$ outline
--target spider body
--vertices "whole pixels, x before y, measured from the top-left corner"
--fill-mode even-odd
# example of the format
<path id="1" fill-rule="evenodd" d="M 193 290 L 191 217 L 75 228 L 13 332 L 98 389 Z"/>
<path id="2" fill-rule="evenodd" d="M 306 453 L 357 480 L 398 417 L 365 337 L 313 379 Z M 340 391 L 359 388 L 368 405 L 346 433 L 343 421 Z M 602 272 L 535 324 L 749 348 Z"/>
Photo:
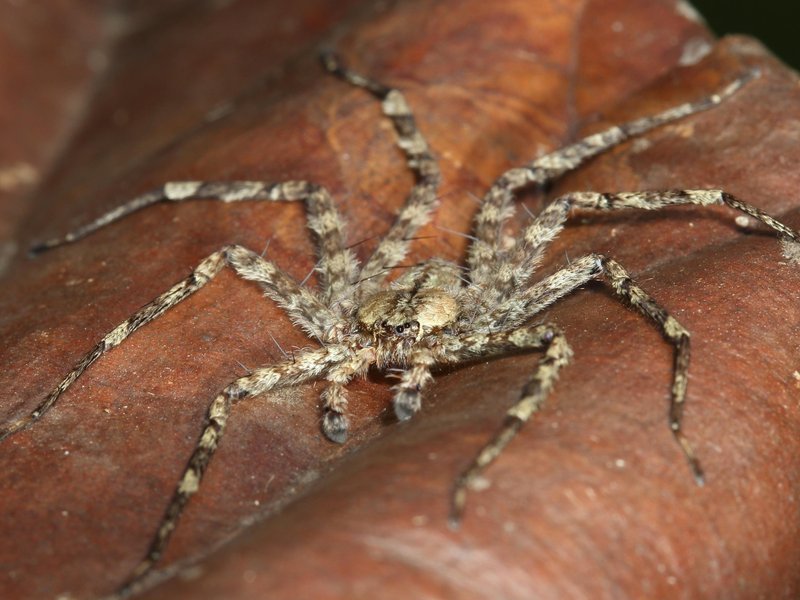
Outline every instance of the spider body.
<path id="1" fill-rule="evenodd" d="M 388 341 L 395 337 L 395 343 L 405 339 L 419 342 L 425 337 L 437 334 L 454 324 L 461 311 L 458 301 L 452 293 L 438 289 L 412 289 L 404 290 L 379 292 L 367 299 L 356 315 L 362 332 L 371 334 L 373 339 L 382 341 L 389 347 Z"/>
<path id="2" fill-rule="evenodd" d="M 539 351 L 542 355 L 517 401 L 507 412 L 504 424 L 456 480 L 452 495 L 451 524 L 459 524 L 470 486 L 540 408 L 572 353 L 559 327 L 535 320 L 545 308 L 593 279 L 604 278 L 617 296 L 650 319 L 674 349 L 674 373 L 670 396 L 669 427 L 699 484 L 704 479 L 701 467 L 682 431 L 682 411 L 686 396 L 690 333 L 632 279 L 626 270 L 612 258 L 595 253 L 579 257 L 547 277 L 536 280 L 533 275 L 550 242 L 558 235 L 573 208 L 593 210 L 654 209 L 683 204 L 705 205 L 726 204 L 772 227 L 790 248 L 796 248 L 800 234 L 756 208 L 720 190 L 676 190 L 617 193 L 573 192 L 557 198 L 536 215 L 509 246 L 502 237 L 502 228 L 513 212 L 513 192 L 528 185 L 545 185 L 607 149 L 661 125 L 716 106 L 736 94 L 757 73 L 749 71 L 716 94 L 602 131 L 501 175 L 487 192 L 476 215 L 472 239 L 464 266 L 434 258 L 412 267 L 387 284 L 387 275 L 401 265 L 415 232 L 429 221 L 437 203 L 440 170 L 401 93 L 347 69 L 330 53 L 322 61 L 327 71 L 381 99 L 384 113 L 391 121 L 416 182 L 395 221 L 362 266 L 345 244 L 344 223 L 324 186 L 305 181 L 172 182 L 140 196 L 63 237 L 52 239 L 34 247 L 37 252 L 78 240 L 134 211 L 158 202 L 205 198 L 226 201 L 303 201 L 307 207 L 308 223 L 318 246 L 317 289 L 304 286 L 261 255 L 239 245 L 226 246 L 203 259 L 190 274 L 105 335 L 32 412 L 0 427 L 0 440 L 38 421 L 91 364 L 140 328 L 202 288 L 227 266 L 243 279 L 257 283 L 318 346 L 295 354 L 280 363 L 257 368 L 230 383 L 210 402 L 203 430 L 144 559 L 113 597 L 125 597 L 141 588 L 161 556 L 187 502 L 198 490 L 235 404 L 268 391 L 313 380 L 324 380 L 322 430 L 331 441 L 344 442 L 348 433 L 346 384 L 362 375 L 371 367 L 400 372 L 393 399 L 394 413 L 402 421 L 419 411 L 425 387 L 432 379 L 431 368 L 516 352 Z"/>

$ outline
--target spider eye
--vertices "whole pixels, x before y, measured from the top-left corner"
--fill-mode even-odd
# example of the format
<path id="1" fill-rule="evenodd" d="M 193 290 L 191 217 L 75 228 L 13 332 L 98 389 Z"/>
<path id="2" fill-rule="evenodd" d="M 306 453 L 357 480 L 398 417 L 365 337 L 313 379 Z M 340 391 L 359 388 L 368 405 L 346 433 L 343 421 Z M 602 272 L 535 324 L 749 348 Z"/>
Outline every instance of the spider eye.
<path id="1" fill-rule="evenodd" d="M 402 324 L 401 325 L 397 325 L 394 329 L 396 334 L 402 334 L 409 325 L 407 324 Z"/>

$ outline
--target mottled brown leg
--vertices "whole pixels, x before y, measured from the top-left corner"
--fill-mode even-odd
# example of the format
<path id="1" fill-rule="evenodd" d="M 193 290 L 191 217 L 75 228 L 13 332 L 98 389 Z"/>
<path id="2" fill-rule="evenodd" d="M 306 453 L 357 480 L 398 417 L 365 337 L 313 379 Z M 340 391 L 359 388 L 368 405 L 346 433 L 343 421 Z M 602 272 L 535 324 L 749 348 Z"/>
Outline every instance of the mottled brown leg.
<path id="1" fill-rule="evenodd" d="M 732 96 L 748 82 L 758 75 L 758 71 L 751 71 L 734 81 L 717 93 L 697 101 L 679 105 L 655 115 L 634 120 L 587 137 L 571 145 L 537 159 L 525 166 L 509 170 L 499 177 L 485 196 L 480 209 L 475 218 L 474 230 L 476 239 L 469 248 L 468 259 L 472 281 L 484 285 L 491 283 L 497 271 L 496 258 L 503 251 L 500 247 L 500 231 L 502 226 L 513 213 L 514 209 L 512 202 L 514 192 L 528 185 L 545 185 L 564 174 L 577 168 L 591 158 L 616 146 L 632 137 L 646 132 L 667 123 L 714 107 Z M 507 290 L 501 287 L 499 291 L 504 294 Z"/>
<path id="2" fill-rule="evenodd" d="M 0 426 L 0 440 L 30 425 L 42 417 L 85 370 L 101 356 L 121 343 L 136 330 L 150 322 L 204 286 L 227 264 L 242 278 L 257 282 L 265 288 L 266 294 L 284 308 L 295 323 L 315 335 L 321 336 L 336 319 L 335 315 L 307 289 L 299 287 L 294 280 L 268 261 L 251 251 L 240 246 L 230 246 L 210 255 L 199 264 L 189 276 L 146 305 L 103 337 L 90 352 L 83 356 L 73 368 L 48 396 L 30 414 Z"/>
<path id="3" fill-rule="evenodd" d="M 685 401 L 690 351 L 689 332 L 660 306 L 637 284 L 633 281 L 625 269 L 614 260 L 598 254 L 590 254 L 575 260 L 568 266 L 539 282 L 515 298 L 514 305 L 518 307 L 504 314 L 502 307 L 491 313 L 485 326 L 498 329 L 509 329 L 518 326 L 556 301 L 599 275 L 604 275 L 618 296 L 624 299 L 656 324 L 664 336 L 674 347 L 674 367 L 669 416 L 669 425 L 675 439 L 680 446 L 689 464 L 696 482 L 702 486 L 703 480 L 702 469 L 682 431 L 682 414 Z"/>
<path id="4" fill-rule="evenodd" d="M 453 491 L 450 518 L 451 527 L 457 527 L 461 520 L 469 488 L 512 440 L 523 425 L 539 410 L 550 393 L 561 368 L 569 362 L 571 351 L 562 333 L 555 327 L 548 324 L 489 334 L 463 336 L 462 359 L 489 354 L 519 351 L 544 349 L 545 351 L 529 381 L 523 389 L 518 400 L 507 412 L 505 422 L 496 436 L 481 449 L 470 465 L 456 480 Z"/>
<path id="5" fill-rule="evenodd" d="M 206 199 L 228 202 L 247 201 L 304 201 L 308 212 L 308 225 L 317 239 L 319 259 L 320 286 L 324 300 L 330 305 L 331 300 L 349 291 L 358 270 L 358 263 L 350 250 L 345 248 L 343 222 L 331 199 L 330 195 L 324 187 L 305 181 L 288 181 L 280 183 L 272 183 L 255 181 L 206 182 L 196 181 L 178 181 L 165 184 L 157 189 L 137 197 L 62 237 L 51 239 L 33 246 L 30 251 L 34 254 L 79 240 L 93 232 L 147 206 L 166 201 L 177 202 L 189 200 Z"/>
<path id="6" fill-rule="evenodd" d="M 421 407 L 421 397 L 423 389 L 432 379 L 430 369 L 435 363 L 433 352 L 427 348 L 419 348 L 414 350 L 409 358 L 409 368 L 402 372 L 400 383 L 392 388 L 394 392 L 393 405 L 395 414 L 400 421 L 409 420 Z"/>
<path id="7" fill-rule="evenodd" d="M 343 66 L 334 53 L 323 53 L 322 61 L 327 70 L 353 85 L 364 88 L 382 101 L 383 112 L 391 121 L 397 133 L 398 139 L 397 144 L 406 156 L 408 166 L 415 175 L 416 182 L 389 231 L 382 238 L 374 252 L 362 269 L 359 278 L 363 283 L 360 287 L 362 293 L 367 293 L 379 287 L 389 270 L 400 263 L 406 255 L 412 237 L 419 228 L 429 222 L 437 204 L 437 191 L 441 178 L 439 166 L 430 152 L 427 141 L 417 127 L 412 111 L 401 92 L 357 73 Z"/>
<path id="8" fill-rule="evenodd" d="M 655 210 L 676 205 L 696 205 L 703 206 L 724 204 L 743 212 L 768 226 L 788 243 L 800 243 L 800 234 L 757 208 L 736 198 L 729 193 L 716 189 L 703 190 L 672 190 L 613 193 L 573 192 L 554 200 L 522 232 L 521 241 L 497 269 L 497 281 L 501 281 L 504 290 L 518 289 L 530 279 L 548 245 L 561 231 L 572 209 L 608 210 L 629 209 Z"/>
<path id="9" fill-rule="evenodd" d="M 297 384 L 319 376 L 342 358 L 344 350 L 338 346 L 307 351 L 289 360 L 274 366 L 256 369 L 250 374 L 235 381 L 224 389 L 214 400 L 208 409 L 205 426 L 145 557 L 132 572 L 130 578 L 110 597 L 115 599 L 126 598 L 146 587 L 148 576 L 161 557 L 188 501 L 199 489 L 202 478 L 218 446 L 233 405 L 237 401 L 269 391 L 278 387 Z"/>

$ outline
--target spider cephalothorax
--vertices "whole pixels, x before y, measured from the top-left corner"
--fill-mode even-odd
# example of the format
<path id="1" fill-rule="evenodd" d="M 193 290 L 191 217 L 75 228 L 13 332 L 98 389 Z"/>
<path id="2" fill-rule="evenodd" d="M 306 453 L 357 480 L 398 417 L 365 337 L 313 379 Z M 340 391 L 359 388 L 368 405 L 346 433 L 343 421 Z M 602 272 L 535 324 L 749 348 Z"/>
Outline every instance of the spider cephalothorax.
<path id="1" fill-rule="evenodd" d="M 689 356 L 689 333 L 645 292 L 614 259 L 595 253 L 575 258 L 558 271 L 537 281 L 533 276 L 539 260 L 563 226 L 572 208 L 607 210 L 627 208 L 653 209 L 682 204 L 726 204 L 761 221 L 781 235 L 795 257 L 799 234 L 761 211 L 720 190 L 679 190 L 624 193 L 573 192 L 556 199 L 531 220 L 511 242 L 502 236 L 503 225 L 513 213 L 513 192 L 527 185 L 544 185 L 609 148 L 660 125 L 718 105 L 736 93 L 755 73 L 749 72 L 712 96 L 602 131 L 500 176 L 484 197 L 475 219 L 474 233 L 464 266 L 433 258 L 411 268 L 389 285 L 386 275 L 401 264 L 414 233 L 429 221 L 436 204 L 439 169 L 401 93 L 341 67 L 334 55 L 326 54 L 322 60 L 329 71 L 381 98 L 384 114 L 392 121 L 408 163 L 417 180 L 395 222 L 362 266 L 345 244 L 344 225 L 325 187 L 305 181 L 268 182 L 173 182 L 137 198 L 64 237 L 35 246 L 38 251 L 75 240 L 153 202 L 208 198 L 224 200 L 304 201 L 319 248 L 318 289 L 306 288 L 270 261 L 242 246 L 227 246 L 203 259 L 192 273 L 111 331 L 79 362 L 33 412 L 0 428 L 0 440 L 38 420 L 92 363 L 138 329 L 200 289 L 226 265 L 246 280 L 256 282 L 319 347 L 297 353 L 279 363 L 258 368 L 224 388 L 210 405 L 204 428 L 147 555 L 116 596 L 125 596 L 135 590 L 160 557 L 187 501 L 199 489 L 200 481 L 216 449 L 233 405 L 257 394 L 315 379 L 324 379 L 322 428 L 327 438 L 342 443 L 348 435 L 346 384 L 372 367 L 399 371 L 399 382 L 394 387 L 394 410 L 399 419 L 407 419 L 419 410 L 425 385 L 431 380 L 431 368 L 518 351 L 539 351 L 543 354 L 518 400 L 508 411 L 503 428 L 480 452 L 455 483 L 452 500 L 452 523 L 460 520 L 469 486 L 513 438 L 519 429 L 541 406 L 571 354 L 563 334 L 555 325 L 531 322 L 545 308 L 589 281 L 601 277 L 609 281 L 614 292 L 651 320 L 674 348 L 675 365 L 668 425 L 699 482 L 703 471 L 682 431 L 682 408 L 685 399 Z"/>
<path id="2" fill-rule="evenodd" d="M 376 293 L 367 299 L 357 313 L 358 322 L 363 331 L 368 332 L 376 342 L 391 343 L 396 340 L 400 341 L 419 342 L 423 337 L 438 334 L 454 324 L 459 314 L 459 304 L 455 297 L 443 290 L 414 288 L 409 290 L 389 290 Z"/>

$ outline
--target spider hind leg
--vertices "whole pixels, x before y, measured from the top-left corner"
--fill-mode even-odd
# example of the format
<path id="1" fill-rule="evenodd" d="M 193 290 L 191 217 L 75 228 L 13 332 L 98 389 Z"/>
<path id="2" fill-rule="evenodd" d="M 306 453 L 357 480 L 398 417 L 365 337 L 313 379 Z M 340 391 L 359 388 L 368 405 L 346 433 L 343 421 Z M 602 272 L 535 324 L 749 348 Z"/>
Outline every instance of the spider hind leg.
<path id="1" fill-rule="evenodd" d="M 460 348 L 455 351 L 464 360 L 477 356 L 483 356 L 514 352 L 543 349 L 544 353 L 527 383 L 522 390 L 516 403 L 507 411 L 505 420 L 500 430 L 478 453 L 470 464 L 460 475 L 456 481 L 452 492 L 449 522 L 451 528 L 459 528 L 469 489 L 478 481 L 482 473 L 502 452 L 513 439 L 521 428 L 541 407 L 550 393 L 558 377 L 560 369 L 568 363 L 572 354 L 564 336 L 558 328 L 549 324 L 523 327 L 491 334 L 469 334 L 462 336 L 458 343 Z"/>

